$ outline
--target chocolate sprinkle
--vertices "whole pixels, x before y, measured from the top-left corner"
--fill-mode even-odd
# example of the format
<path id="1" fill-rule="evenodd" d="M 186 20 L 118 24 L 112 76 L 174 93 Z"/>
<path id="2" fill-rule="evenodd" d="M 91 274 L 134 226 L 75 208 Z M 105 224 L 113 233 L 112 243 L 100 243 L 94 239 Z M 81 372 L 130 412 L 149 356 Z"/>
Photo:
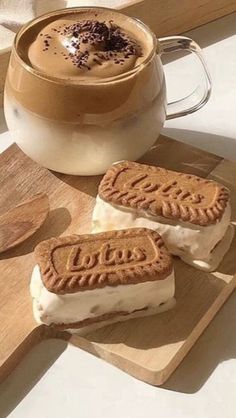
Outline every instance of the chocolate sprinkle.
<path id="1" fill-rule="evenodd" d="M 104 61 L 112 60 L 116 64 L 124 65 L 125 60 L 133 56 L 142 56 L 142 52 L 140 47 L 135 40 L 131 38 L 119 27 L 110 20 L 109 23 L 101 22 L 97 20 L 85 20 L 83 21 L 79 21 L 70 25 L 64 25 L 61 30 L 61 27 L 53 28 L 53 31 L 70 38 L 72 38 L 66 48 L 73 47 L 74 51 L 67 54 L 61 53 L 64 57 L 65 60 L 70 59 L 74 65 L 81 69 L 85 69 L 90 70 L 91 68 L 88 64 L 88 62 L 90 55 L 89 51 L 84 51 L 80 49 L 80 44 L 89 44 L 96 47 L 100 52 L 91 52 L 98 58 L 93 58 L 93 62 L 101 66 Z M 44 51 L 50 47 L 49 39 L 53 38 L 46 33 L 44 43 L 45 47 Z M 116 56 L 121 54 L 121 57 Z"/>

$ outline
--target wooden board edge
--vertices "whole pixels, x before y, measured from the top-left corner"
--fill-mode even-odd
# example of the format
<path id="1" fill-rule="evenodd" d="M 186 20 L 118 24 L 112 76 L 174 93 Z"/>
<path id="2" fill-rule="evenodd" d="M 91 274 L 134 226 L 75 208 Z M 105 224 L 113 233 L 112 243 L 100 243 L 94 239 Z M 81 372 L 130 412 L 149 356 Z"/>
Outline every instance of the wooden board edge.
<path id="1" fill-rule="evenodd" d="M 81 336 L 73 334 L 68 341 L 69 343 L 90 353 L 116 367 L 126 373 L 140 380 L 153 384 L 152 382 L 156 375 L 156 372 L 151 371 L 145 368 L 134 362 L 127 360 L 118 354 L 113 353 L 109 351 L 104 350 L 98 343 L 92 343 Z M 130 370 L 127 372 L 127 368 Z"/>
<path id="2" fill-rule="evenodd" d="M 52 328 L 41 326 L 37 326 L 35 323 L 35 328 L 27 336 L 21 344 L 4 363 L 3 368 L 0 372 L 0 380 L 4 379 L 17 365 L 32 347 L 44 339 L 59 338 L 67 341 L 82 348 L 86 351 L 90 352 L 100 358 L 102 358 L 124 371 L 127 369 L 127 361 L 116 354 L 110 353 L 110 355 L 114 357 L 114 361 L 107 357 L 103 356 L 100 351 L 104 348 L 99 347 L 99 343 L 96 347 L 84 347 L 88 343 L 82 337 L 72 336 L 66 332 L 60 333 L 56 333 Z M 186 355 L 196 341 L 230 295 L 236 286 L 236 276 L 235 276 L 219 295 L 209 309 L 209 320 L 204 321 L 203 328 L 200 329 L 198 335 L 195 329 L 191 335 L 192 339 L 189 346 L 186 344 L 176 355 L 167 366 L 171 369 L 166 368 L 158 371 L 142 368 L 138 365 L 132 362 L 132 370 L 128 373 L 136 378 L 157 386 L 161 385 L 166 381 Z M 220 160 L 218 164 L 213 168 L 208 175 L 208 177 L 212 175 L 217 167 L 228 162 L 224 160 Z M 211 313 L 211 308 L 216 304 L 216 311 Z M 10 148 L 16 148 L 17 146 L 13 144 Z M 9 149 L 4 152 L 8 153 Z M 89 341 L 88 345 L 92 345 Z M 140 377 L 140 372 L 143 375 Z"/>
<path id="3" fill-rule="evenodd" d="M 214 302 L 208 310 L 203 318 L 199 322 L 193 331 L 188 338 L 188 340 L 181 348 L 176 355 L 168 365 L 165 369 L 162 370 L 162 382 L 158 385 L 161 385 L 165 383 L 173 373 L 174 371 L 184 359 L 191 349 L 196 342 L 210 324 L 211 322 L 229 298 L 233 292 L 236 288 L 236 274 L 231 280 L 229 284 L 226 284 L 224 288 L 220 293 Z"/>
<path id="4" fill-rule="evenodd" d="M 56 339 L 60 339 L 66 342 L 71 338 L 71 334 L 64 332 L 58 331 L 48 326 L 42 324 L 42 325 L 35 323 L 35 327 L 27 336 L 9 357 L 0 364 L 0 383 L 7 378 L 8 375 L 11 374 L 18 365 L 31 350 L 38 344 L 45 340 Z"/>
<path id="5" fill-rule="evenodd" d="M 14 370 L 19 363 L 30 350 L 43 339 L 47 337 L 47 332 L 45 335 L 45 326 L 37 326 L 37 323 L 35 327 L 21 343 L 11 354 L 11 355 L 0 364 L 0 383 Z"/>
<path id="6" fill-rule="evenodd" d="M 164 384 L 183 360 L 198 339 L 210 323 L 236 287 L 236 275 L 229 284 L 226 284 L 224 290 L 220 293 L 203 318 L 202 318 L 188 338 L 188 340 L 181 348 L 176 355 L 164 369 L 160 370 L 155 370 L 142 367 L 138 364 L 125 359 L 117 354 L 106 350 L 97 343 L 90 342 L 84 338 L 74 334 L 69 338 L 68 342 L 106 361 L 139 380 L 155 386 L 160 386 Z M 129 368 L 129 372 L 127 372 L 127 367 Z"/>
<path id="7" fill-rule="evenodd" d="M 2 91 L 0 91 L 0 108 L 3 107 L 4 92 Z"/>

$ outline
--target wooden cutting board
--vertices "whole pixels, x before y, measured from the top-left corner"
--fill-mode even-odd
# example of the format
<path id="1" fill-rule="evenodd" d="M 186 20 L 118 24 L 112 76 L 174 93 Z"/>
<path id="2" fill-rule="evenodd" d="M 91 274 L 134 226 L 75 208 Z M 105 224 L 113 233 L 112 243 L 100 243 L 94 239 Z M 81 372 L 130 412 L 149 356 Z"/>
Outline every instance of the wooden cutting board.
<path id="1" fill-rule="evenodd" d="M 36 343 L 45 338 L 57 337 L 65 339 L 106 360 L 134 376 L 151 384 L 159 385 L 165 382 L 184 357 L 236 286 L 236 263 L 235 259 L 236 237 L 230 250 L 216 273 L 204 273 L 186 265 L 179 260 L 175 261 L 176 279 L 176 295 L 177 303 L 174 309 L 168 312 L 147 318 L 136 319 L 103 328 L 84 337 L 72 336 L 66 333 L 55 334 L 49 327 L 39 326 L 33 320 L 29 290 L 29 282 L 34 263 L 33 250 L 36 244 L 45 239 L 63 234 L 88 232 L 97 189 L 101 177 L 75 177 L 53 173 L 40 167 L 24 155 L 15 144 L 0 156 L 0 214 L 29 197 L 40 192 L 46 192 L 49 196 L 51 211 L 48 218 L 40 230 L 20 246 L 0 255 L 0 293 L 1 297 L 0 314 L 0 379 L 4 378 L 17 364 L 28 350 Z M 162 136 L 157 143 L 141 160 L 143 162 L 215 179 L 223 183 L 232 190 L 232 219 L 236 220 L 236 164 Z"/>

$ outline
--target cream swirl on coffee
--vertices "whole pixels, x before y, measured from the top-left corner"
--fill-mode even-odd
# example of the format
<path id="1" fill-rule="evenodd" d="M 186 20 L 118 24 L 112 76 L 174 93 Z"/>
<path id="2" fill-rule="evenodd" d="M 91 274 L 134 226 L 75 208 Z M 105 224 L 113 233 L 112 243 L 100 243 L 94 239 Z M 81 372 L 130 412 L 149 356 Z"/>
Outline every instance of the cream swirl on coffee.
<path id="1" fill-rule="evenodd" d="M 131 24 L 128 29 L 122 20 L 112 18 L 112 14 L 106 11 L 97 13 L 93 16 L 89 11 L 86 13 L 74 14 L 64 17 L 60 17 L 43 27 L 29 46 L 28 51 L 28 57 L 32 67 L 55 77 L 62 78 L 105 78 L 120 75 L 136 67 L 143 59 L 147 55 L 148 45 L 144 35 L 141 30 L 132 31 Z"/>

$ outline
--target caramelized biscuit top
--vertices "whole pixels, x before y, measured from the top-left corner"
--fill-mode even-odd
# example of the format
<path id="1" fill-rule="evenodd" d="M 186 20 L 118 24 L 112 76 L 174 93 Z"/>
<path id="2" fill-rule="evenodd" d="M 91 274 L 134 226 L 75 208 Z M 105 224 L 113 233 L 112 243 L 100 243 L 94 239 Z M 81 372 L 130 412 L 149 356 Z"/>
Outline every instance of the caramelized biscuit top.
<path id="1" fill-rule="evenodd" d="M 46 288 L 51 292 L 58 294 L 74 293 L 79 291 L 90 290 L 112 286 L 136 284 L 148 281 L 161 280 L 169 276 L 172 270 L 172 259 L 163 242 L 162 238 L 154 231 L 142 228 L 117 231 L 112 231 L 96 234 L 84 235 L 78 236 L 74 235 L 66 237 L 54 238 L 43 242 L 38 245 L 35 250 L 35 256 L 40 269 L 42 280 Z"/>
<path id="2" fill-rule="evenodd" d="M 161 216 L 166 218 L 177 219 L 194 224 L 205 226 L 215 223 L 221 219 L 229 199 L 229 190 L 216 182 L 189 174 L 180 173 L 162 168 L 125 161 L 113 165 L 107 172 L 101 182 L 99 188 L 99 196 L 106 201 L 110 203 L 139 211 L 144 211 L 153 216 Z"/>

